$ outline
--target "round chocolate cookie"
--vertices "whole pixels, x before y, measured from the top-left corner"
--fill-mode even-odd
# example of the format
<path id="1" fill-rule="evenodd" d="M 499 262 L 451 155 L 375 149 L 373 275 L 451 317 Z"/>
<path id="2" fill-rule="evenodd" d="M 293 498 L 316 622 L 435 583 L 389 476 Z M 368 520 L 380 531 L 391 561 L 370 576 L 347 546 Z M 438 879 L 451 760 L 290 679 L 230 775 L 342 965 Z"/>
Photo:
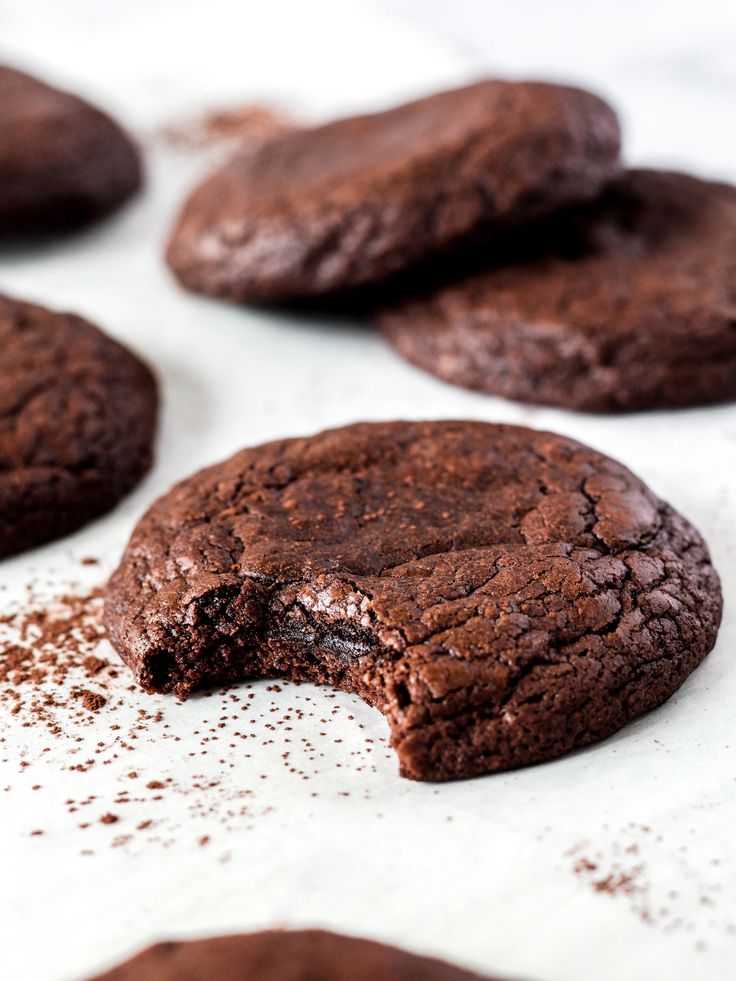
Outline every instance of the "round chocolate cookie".
<path id="1" fill-rule="evenodd" d="M 380 311 L 378 319 L 385 336 L 405 358 L 449 382 L 509 398 L 595 412 L 613 412 L 691 406 L 736 398 L 736 188 L 680 174 L 642 170 L 626 173 L 599 201 L 527 231 L 522 247 L 528 254 L 510 264 L 493 261 L 478 272 L 478 252 L 467 258 L 476 271 L 423 295 L 418 293 Z"/>
<path id="2" fill-rule="evenodd" d="M 81 318 L 0 296 L 0 349 L 3 361 L 0 376 L 0 558 L 67 534 L 111 508 L 147 471 L 151 462 L 157 403 L 156 383 L 147 367 L 118 343 Z"/>
<path id="3" fill-rule="evenodd" d="M 721 613 L 720 584 L 699 533 L 620 464 L 562 436 L 510 426 L 445 421 L 359 424 L 302 439 L 284 440 L 243 451 L 177 485 L 144 515 L 108 588 L 105 617 L 111 641 L 145 690 L 187 695 L 200 686 L 260 676 L 315 681 L 354 692 L 385 714 L 404 777 L 441 780 L 477 775 L 547 760 L 606 736 L 670 696 L 713 646 Z"/>
<path id="4" fill-rule="evenodd" d="M 110 117 L 80 98 L 54 88 L 26 74 L 0 65 L 0 236 L 73 228 L 111 211 L 133 194 L 141 183 L 141 167 L 138 152 L 130 139 Z"/>
<path id="5" fill-rule="evenodd" d="M 186 942 L 163 942 L 150 947 L 128 961 L 96 977 L 95 981 L 222 981 L 481 981 L 481 976 L 432 958 L 421 957 L 399 949 L 363 939 L 342 936 L 319 930 L 291 931 L 272 930 L 251 934 L 218 937 Z"/>
<path id="6" fill-rule="evenodd" d="M 549 84 L 488 81 L 441 93 L 381 113 L 345 119 L 323 126 L 293 130 L 273 140 L 253 156 L 236 158 L 198 187 L 185 205 L 168 248 L 167 261 L 183 284 L 193 290 L 238 301 L 268 302 L 315 296 L 377 281 L 455 243 L 482 228 L 512 225 L 571 202 L 592 198 L 618 170 L 619 128 L 614 112 L 600 99 L 582 90 Z"/>

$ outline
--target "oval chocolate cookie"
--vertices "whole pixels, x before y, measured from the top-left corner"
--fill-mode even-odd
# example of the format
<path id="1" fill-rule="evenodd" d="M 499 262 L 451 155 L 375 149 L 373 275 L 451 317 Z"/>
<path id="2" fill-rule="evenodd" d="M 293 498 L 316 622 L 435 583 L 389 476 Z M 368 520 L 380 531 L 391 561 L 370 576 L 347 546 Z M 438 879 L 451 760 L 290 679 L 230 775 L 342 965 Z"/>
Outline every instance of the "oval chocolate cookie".
<path id="1" fill-rule="evenodd" d="M 118 343 L 81 318 L 0 296 L 0 557 L 12 554 L 68 533 L 111 508 L 146 472 L 151 462 L 157 402 L 156 384 L 148 368 Z"/>
<path id="2" fill-rule="evenodd" d="M 432 958 L 422 957 L 379 943 L 318 930 L 292 931 L 270 930 L 251 934 L 218 937 L 186 942 L 166 942 L 153 945 L 126 962 L 98 976 L 95 981 L 184 981 L 311 981 L 481 981 L 481 976 Z"/>
<path id="3" fill-rule="evenodd" d="M 72 228 L 115 209 L 137 189 L 141 181 L 140 156 L 131 140 L 109 116 L 80 98 L 54 88 L 22 72 L 0 65 L 0 236 Z"/>
<path id="4" fill-rule="evenodd" d="M 188 199 L 168 247 L 168 262 L 186 288 L 239 301 L 275 301 L 319 295 L 377 281 L 451 245 L 483 227 L 514 224 L 572 201 L 591 199 L 618 170 L 619 130 L 614 112 L 600 99 L 582 90 L 549 84 L 488 81 L 444 92 L 377 114 L 345 119 L 316 128 L 295 130 L 273 140 L 253 156 L 236 158 L 204 182 Z"/>
<path id="5" fill-rule="evenodd" d="M 720 586 L 699 533 L 620 464 L 566 438 L 516 427 L 473 422 L 396 422 L 358 425 L 245 450 L 173 487 L 142 519 L 108 588 L 105 616 L 110 639 L 143 688 L 185 696 L 200 686 L 260 676 L 315 681 L 355 692 L 386 715 L 403 776 L 436 781 L 476 775 L 547 760 L 606 736 L 670 696 L 713 646 L 721 612 Z"/>
<path id="6" fill-rule="evenodd" d="M 571 211 L 565 218 L 528 230 L 523 246 L 529 254 L 513 264 L 494 262 L 485 269 L 382 310 L 377 316 L 385 336 L 405 358 L 449 382 L 509 398 L 595 412 L 612 412 L 691 406 L 736 398 L 736 188 L 675 173 L 636 170 L 625 175 L 597 203 Z M 467 257 L 477 267 L 479 254 Z"/>

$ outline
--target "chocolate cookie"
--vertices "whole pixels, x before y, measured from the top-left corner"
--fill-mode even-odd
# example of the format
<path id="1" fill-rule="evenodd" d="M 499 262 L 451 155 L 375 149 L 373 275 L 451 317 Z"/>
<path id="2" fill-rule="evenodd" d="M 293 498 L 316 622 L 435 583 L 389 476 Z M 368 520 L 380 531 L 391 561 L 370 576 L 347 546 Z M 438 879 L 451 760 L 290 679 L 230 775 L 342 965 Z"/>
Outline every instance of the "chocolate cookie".
<path id="1" fill-rule="evenodd" d="M 367 940 L 342 936 L 319 930 L 291 931 L 272 930 L 251 934 L 219 937 L 187 942 L 164 942 L 150 947 L 128 961 L 97 977 L 94 981 L 215 981 L 353 981 L 482 981 L 479 975 L 431 958 L 420 957 L 404 951 Z"/>
<path id="2" fill-rule="evenodd" d="M 403 776 L 439 781 L 477 775 L 547 760 L 611 734 L 633 718 L 666 700 L 712 648 L 722 612 L 719 582 L 699 533 L 620 464 L 566 438 L 511 426 L 446 421 L 362 424 L 245 450 L 175 486 L 144 515 L 108 588 L 105 617 L 111 641 L 145 690 L 186 696 L 197 687 L 252 677 L 279 677 L 319 682 L 354 692 L 386 715 Z"/>
<path id="3" fill-rule="evenodd" d="M 0 65 L 0 236 L 72 228 L 111 211 L 132 195 L 141 182 L 141 167 L 138 152 L 130 139 L 110 117 L 80 98 L 54 88 L 22 72 Z"/>
<path id="4" fill-rule="evenodd" d="M 505 265 L 495 255 L 488 268 L 423 295 L 419 294 L 380 311 L 378 318 L 384 334 L 405 358 L 449 382 L 509 398 L 595 412 L 613 412 L 689 406 L 736 398 L 736 188 L 680 174 L 642 170 L 627 173 L 596 203 L 570 211 L 563 220 L 540 224 L 526 235 L 527 255 Z M 477 251 L 467 261 L 478 266 Z"/>
<path id="5" fill-rule="evenodd" d="M 267 302 L 319 295 L 379 280 L 484 228 L 514 224 L 572 201 L 591 199 L 618 170 L 619 128 L 614 112 L 597 97 L 578 89 L 546 84 L 486 81 L 444 92 L 377 114 L 345 119 L 316 128 L 296 129 L 272 141 L 252 157 L 235 159 L 204 182 L 188 199 L 168 247 L 167 261 L 186 288 L 233 300 Z"/>
<path id="6" fill-rule="evenodd" d="M 151 462 L 157 402 L 156 384 L 149 370 L 126 349 L 81 318 L 0 296 L 0 350 L 3 354 L 0 375 L 0 558 L 67 534 L 111 508 L 147 471 Z"/>

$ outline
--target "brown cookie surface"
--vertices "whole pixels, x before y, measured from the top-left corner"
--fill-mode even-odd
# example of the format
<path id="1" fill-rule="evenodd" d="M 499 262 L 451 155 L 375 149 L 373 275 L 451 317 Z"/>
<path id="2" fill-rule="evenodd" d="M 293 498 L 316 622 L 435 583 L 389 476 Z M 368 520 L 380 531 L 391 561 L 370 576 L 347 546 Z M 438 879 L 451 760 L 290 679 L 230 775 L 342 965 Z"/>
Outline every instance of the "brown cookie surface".
<path id="1" fill-rule="evenodd" d="M 381 113 L 344 119 L 320 127 L 294 130 L 268 143 L 256 156 L 235 159 L 204 182 L 187 200 L 168 247 L 167 260 L 182 284 L 193 290 L 233 300 L 266 302 L 320 295 L 381 279 L 457 242 L 481 227 L 514 224 L 569 202 L 592 198 L 618 170 L 619 130 L 614 112 L 600 99 L 582 90 L 549 84 L 486 81 L 434 95 Z"/>
<path id="2" fill-rule="evenodd" d="M 126 349 L 82 318 L 0 296 L 0 556 L 7 556 L 71 532 L 112 507 L 145 474 L 151 462 L 157 403 L 156 383 L 148 368 Z"/>
<path id="3" fill-rule="evenodd" d="M 52 87 L 28 74 L 0 65 L 0 236 L 73 228 L 113 210 L 134 193 L 141 183 L 141 166 L 138 152 L 131 140 L 109 116 L 80 98 Z"/>
<path id="4" fill-rule="evenodd" d="M 177 485 L 148 511 L 137 527 L 107 593 L 105 617 L 111 641 L 144 689 L 186 695 L 201 686 L 251 677 L 280 677 L 328 684 L 356 693 L 386 715 L 403 776 L 430 781 L 467 777 L 547 760 L 606 736 L 670 696 L 713 646 L 721 613 L 720 585 L 698 532 L 621 465 L 562 436 L 510 426 L 444 421 L 363 424 L 247 449 Z"/>
<path id="5" fill-rule="evenodd" d="M 383 309 L 377 316 L 385 337 L 405 358 L 446 381 L 508 398 L 594 412 L 613 412 L 689 406 L 736 399 L 736 188 L 676 173 L 641 170 L 628 172 L 597 202 L 574 210 L 557 222 L 537 225 L 524 244 L 531 255 L 509 265 L 497 260 L 478 272 L 478 253 L 469 258 L 477 268 L 471 275 Z"/>
<path id="6" fill-rule="evenodd" d="M 399 949 L 363 939 L 343 936 L 320 930 L 289 931 L 271 930 L 252 934 L 217 937 L 197 941 L 160 943 L 146 949 L 130 960 L 98 976 L 96 981 L 130 981 L 141 979 L 148 981 L 291 981 L 428 981 L 481 981 L 481 976 L 432 958 L 421 957 Z"/>

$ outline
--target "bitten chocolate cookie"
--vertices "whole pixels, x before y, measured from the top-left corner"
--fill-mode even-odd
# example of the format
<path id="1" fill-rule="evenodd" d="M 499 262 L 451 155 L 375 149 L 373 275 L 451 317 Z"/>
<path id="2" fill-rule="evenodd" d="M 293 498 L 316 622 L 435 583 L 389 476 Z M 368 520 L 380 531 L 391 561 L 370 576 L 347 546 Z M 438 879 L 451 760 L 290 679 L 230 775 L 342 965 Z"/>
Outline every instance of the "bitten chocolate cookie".
<path id="1" fill-rule="evenodd" d="M 105 617 L 111 641 L 145 690 L 186 695 L 203 685 L 261 676 L 314 681 L 354 692 L 386 715 L 403 776 L 439 781 L 477 775 L 547 760 L 606 736 L 670 696 L 713 646 L 722 611 L 719 582 L 699 533 L 620 464 L 566 438 L 511 426 L 446 421 L 362 424 L 247 449 L 177 485 L 144 515 L 108 588 Z"/>
<path id="2" fill-rule="evenodd" d="M 319 930 L 291 931 L 273 930 L 250 934 L 219 937 L 187 942 L 164 942 L 150 947 L 123 964 L 97 977 L 94 981 L 215 981 L 354 981 L 481 981 L 481 976 L 432 958 L 420 957 L 396 948 L 361 939 L 342 936 Z"/>
<path id="3" fill-rule="evenodd" d="M 151 462 L 157 403 L 156 383 L 147 367 L 118 343 L 81 318 L 0 296 L 0 558 L 67 534 L 111 508 L 147 471 Z"/>
<path id="4" fill-rule="evenodd" d="M 80 98 L 54 88 L 26 74 L 0 65 L 0 232 L 2 236 L 73 228 L 111 211 L 132 195 L 141 182 L 141 167 L 138 152 L 130 139 L 110 117 Z"/>
<path id="5" fill-rule="evenodd" d="M 618 172 L 619 128 L 614 112 L 600 99 L 582 90 L 549 84 L 486 81 L 441 93 L 380 113 L 345 119 L 316 128 L 296 129 L 272 141 L 252 157 L 235 159 L 204 182 L 187 200 L 168 248 L 167 261 L 186 288 L 238 301 L 278 301 L 319 295 L 382 279 L 484 228 L 514 224 L 573 201 L 590 199 Z"/>
<path id="6" fill-rule="evenodd" d="M 452 383 L 514 399 L 594 412 L 613 412 L 690 406 L 736 398 L 736 188 L 675 173 L 635 170 L 626 174 L 596 203 L 571 211 L 564 220 L 538 225 L 523 244 L 530 255 L 510 264 L 492 263 L 487 269 L 380 311 L 378 318 L 385 336 L 406 359 Z M 478 253 L 468 259 L 477 266 Z"/>

